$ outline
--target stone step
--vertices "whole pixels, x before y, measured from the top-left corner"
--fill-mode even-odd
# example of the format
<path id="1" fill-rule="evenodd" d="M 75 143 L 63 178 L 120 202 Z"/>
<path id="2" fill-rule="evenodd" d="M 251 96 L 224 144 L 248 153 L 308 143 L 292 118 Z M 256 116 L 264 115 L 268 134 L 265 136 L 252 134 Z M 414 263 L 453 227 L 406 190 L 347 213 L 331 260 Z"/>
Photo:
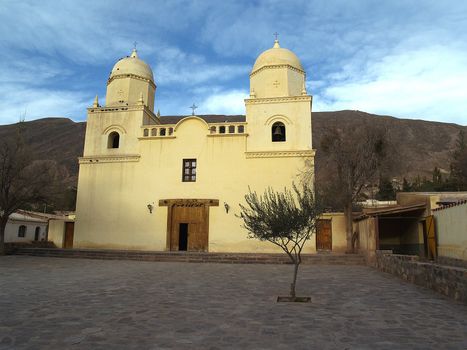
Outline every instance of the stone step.
<path id="1" fill-rule="evenodd" d="M 164 252 L 150 251 L 86 249 L 69 249 L 47 248 L 18 248 L 12 253 L 18 255 L 23 255 L 52 257 L 75 258 L 101 259 L 116 260 L 138 260 L 143 261 L 176 262 L 214 263 L 269 264 L 290 264 L 290 259 L 284 254 L 256 253 L 217 253 L 195 252 Z M 356 265 L 364 265 L 365 261 L 362 255 L 354 254 L 316 254 L 302 254 L 302 264 Z"/>

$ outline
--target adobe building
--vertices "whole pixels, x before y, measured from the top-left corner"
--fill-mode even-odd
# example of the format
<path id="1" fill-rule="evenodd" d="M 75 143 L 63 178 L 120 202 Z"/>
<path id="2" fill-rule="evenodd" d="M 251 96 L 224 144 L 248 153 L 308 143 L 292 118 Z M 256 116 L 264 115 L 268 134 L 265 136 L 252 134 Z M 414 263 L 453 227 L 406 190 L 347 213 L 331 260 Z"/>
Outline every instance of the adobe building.
<path id="1" fill-rule="evenodd" d="M 100 106 L 97 99 L 88 111 L 87 125 L 83 158 L 78 159 L 80 164 L 75 228 L 73 248 L 102 248 L 164 251 L 257 252 L 279 252 L 271 243 L 249 239 L 240 219 L 236 215 L 248 189 L 261 193 L 269 186 L 279 191 L 299 181 L 300 174 L 306 166 L 313 170 L 315 151 L 312 147 L 311 96 L 305 91 L 306 74 L 297 56 L 289 50 L 281 47 L 276 39 L 273 47 L 259 55 L 250 73 L 250 98 L 245 100 L 246 116 L 207 116 L 163 117 L 154 113 L 156 84 L 151 67 L 139 58 L 136 50 L 115 64 L 107 81 L 106 106 Z M 316 252 L 313 238 L 306 248 L 306 252 Z"/>
<path id="2" fill-rule="evenodd" d="M 365 210 L 355 221 L 356 229 L 359 234 L 359 246 L 360 252 L 366 255 L 369 260 L 373 259 L 377 250 L 391 251 L 396 254 L 409 255 L 415 255 L 427 259 L 433 259 L 441 257 L 467 260 L 467 231 L 466 208 L 467 192 L 399 192 L 396 204 L 390 206 Z"/>

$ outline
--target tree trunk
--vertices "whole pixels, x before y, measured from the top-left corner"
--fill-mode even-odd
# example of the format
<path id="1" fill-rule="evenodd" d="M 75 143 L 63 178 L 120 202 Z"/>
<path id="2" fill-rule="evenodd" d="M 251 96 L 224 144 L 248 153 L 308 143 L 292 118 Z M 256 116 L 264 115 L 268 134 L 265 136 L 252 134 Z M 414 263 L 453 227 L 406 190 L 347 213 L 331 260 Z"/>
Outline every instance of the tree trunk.
<path id="1" fill-rule="evenodd" d="M 0 256 L 5 255 L 5 242 L 4 244 L 5 237 L 5 233 L 6 225 L 8 221 L 8 216 L 5 218 L 0 218 Z"/>
<path id="2" fill-rule="evenodd" d="M 349 203 L 345 205 L 344 209 L 344 213 L 346 225 L 346 232 L 347 248 L 346 253 L 354 253 L 354 249 L 352 241 L 353 231 L 353 224 L 352 207 L 352 203 Z"/>
<path id="3" fill-rule="evenodd" d="M 293 298 L 297 297 L 296 296 L 296 283 L 298 271 L 299 266 L 300 262 L 297 260 L 295 261 L 294 262 L 294 275 L 292 283 L 291 282 L 290 295 Z"/>

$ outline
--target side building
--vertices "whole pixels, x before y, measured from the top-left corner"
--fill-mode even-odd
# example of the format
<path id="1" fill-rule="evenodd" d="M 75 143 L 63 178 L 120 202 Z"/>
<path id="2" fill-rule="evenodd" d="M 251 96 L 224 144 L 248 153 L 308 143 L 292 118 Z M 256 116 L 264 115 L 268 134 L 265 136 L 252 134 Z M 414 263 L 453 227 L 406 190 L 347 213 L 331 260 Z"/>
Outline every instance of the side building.
<path id="1" fill-rule="evenodd" d="M 249 189 L 261 193 L 269 186 L 279 191 L 297 182 L 304 169 L 313 170 L 315 152 L 312 147 L 312 125 L 311 110 L 312 96 L 308 95 L 305 87 L 306 75 L 300 61 L 294 53 L 280 46 L 276 39 L 273 48 L 262 53 L 257 59 L 250 74 L 250 98 L 245 100 L 246 116 L 210 116 L 162 117 L 154 113 L 156 85 L 151 68 L 139 58 L 136 51 L 116 63 L 107 81 L 106 106 L 100 106 L 97 99 L 88 111 L 84 153 L 80 162 L 75 228 L 73 247 L 148 250 L 235 252 L 278 252 L 272 244 L 247 239 L 247 234 L 236 214 Z M 313 239 L 306 248 L 306 252 L 315 252 L 315 243 Z"/>

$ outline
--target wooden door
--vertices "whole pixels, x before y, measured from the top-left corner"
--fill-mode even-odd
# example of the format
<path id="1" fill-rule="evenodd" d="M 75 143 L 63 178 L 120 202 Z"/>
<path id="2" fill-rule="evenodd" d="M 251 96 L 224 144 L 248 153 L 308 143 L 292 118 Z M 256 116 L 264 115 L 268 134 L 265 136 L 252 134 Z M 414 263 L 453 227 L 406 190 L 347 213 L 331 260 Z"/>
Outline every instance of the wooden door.
<path id="1" fill-rule="evenodd" d="M 64 244 L 64 248 L 73 248 L 74 228 L 74 222 L 66 222 L 65 225 L 65 231 Z"/>
<path id="2" fill-rule="evenodd" d="M 186 230 L 186 224 L 188 228 L 187 237 L 187 244 L 186 246 L 188 251 L 208 251 L 208 220 L 206 212 L 209 209 L 202 205 L 194 206 L 193 204 L 189 205 L 185 205 L 182 203 L 174 205 L 171 210 L 170 248 L 171 251 L 184 250 L 185 246 L 184 242 L 180 241 L 181 229 Z M 181 242 L 183 245 L 182 250 L 180 247 Z"/>
<path id="3" fill-rule="evenodd" d="M 437 244 L 436 240 L 435 227 L 434 218 L 431 214 L 431 216 L 426 217 L 424 230 L 426 237 L 427 249 L 426 247 L 427 258 L 431 260 L 435 259 L 437 256 Z"/>
<path id="4" fill-rule="evenodd" d="M 328 219 L 323 219 L 318 221 L 316 237 L 316 249 L 322 251 L 331 251 L 332 249 L 332 221 Z"/>

